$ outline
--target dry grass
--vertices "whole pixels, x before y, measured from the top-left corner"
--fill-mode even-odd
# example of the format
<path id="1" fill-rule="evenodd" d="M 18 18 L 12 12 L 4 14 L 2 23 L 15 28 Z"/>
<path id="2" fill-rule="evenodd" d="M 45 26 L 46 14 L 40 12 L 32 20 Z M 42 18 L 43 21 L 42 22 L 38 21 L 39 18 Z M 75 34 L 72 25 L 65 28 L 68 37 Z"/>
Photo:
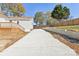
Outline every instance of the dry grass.
<path id="1" fill-rule="evenodd" d="M 3 50 L 11 45 L 18 40 L 23 37 L 26 33 L 18 28 L 0 28 L 0 51 L 4 51 Z"/>
<path id="2" fill-rule="evenodd" d="M 73 26 L 60 26 L 56 28 L 58 28 L 66 30 L 74 31 L 79 32 L 79 26 L 75 25 Z"/>

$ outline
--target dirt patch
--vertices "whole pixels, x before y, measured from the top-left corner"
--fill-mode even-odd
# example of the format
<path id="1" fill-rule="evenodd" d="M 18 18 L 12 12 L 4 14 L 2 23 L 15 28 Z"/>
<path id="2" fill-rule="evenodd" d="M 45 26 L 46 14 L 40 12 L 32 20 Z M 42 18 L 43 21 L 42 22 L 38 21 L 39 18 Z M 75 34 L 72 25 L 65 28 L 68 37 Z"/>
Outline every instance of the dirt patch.
<path id="1" fill-rule="evenodd" d="M 20 39 L 27 34 L 27 33 L 23 31 L 18 28 L 0 28 L 0 52 L 1 52 L 6 48 L 10 46 L 18 40 Z"/>

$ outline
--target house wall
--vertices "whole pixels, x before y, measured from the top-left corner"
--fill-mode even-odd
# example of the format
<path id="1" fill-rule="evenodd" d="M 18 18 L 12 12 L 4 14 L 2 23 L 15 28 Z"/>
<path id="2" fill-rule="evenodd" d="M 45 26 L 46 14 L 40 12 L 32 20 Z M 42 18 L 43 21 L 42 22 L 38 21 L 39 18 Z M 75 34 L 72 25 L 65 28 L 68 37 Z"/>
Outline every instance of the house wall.
<path id="1" fill-rule="evenodd" d="M 10 21 L 6 21 L 5 18 L 0 18 L 0 22 L 8 22 Z"/>
<path id="2" fill-rule="evenodd" d="M 29 19 L 29 21 L 25 20 L 27 21 L 19 21 L 19 25 L 24 28 L 24 31 L 27 31 L 25 32 L 30 31 L 33 29 L 33 19 Z M 10 21 L 4 18 L 0 18 L 0 22 L 9 22 Z M 17 23 L 17 21 L 13 21 L 11 22 Z M 6 20 L 7 20 L 8 21 L 6 21 Z"/>

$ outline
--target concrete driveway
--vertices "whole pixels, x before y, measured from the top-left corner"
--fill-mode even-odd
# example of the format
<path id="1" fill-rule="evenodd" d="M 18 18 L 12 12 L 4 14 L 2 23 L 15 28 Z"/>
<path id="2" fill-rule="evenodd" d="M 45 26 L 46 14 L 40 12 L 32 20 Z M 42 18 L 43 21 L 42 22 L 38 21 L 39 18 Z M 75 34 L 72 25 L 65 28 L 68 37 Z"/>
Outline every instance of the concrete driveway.
<path id="1" fill-rule="evenodd" d="M 18 41 L 8 48 L 2 52 L 1 51 L 0 55 L 5 56 L 60 56 L 58 55 L 62 56 L 61 55 L 67 56 L 72 55 L 76 55 L 76 53 L 70 48 L 56 39 L 49 33 L 43 30 L 39 29 L 35 29 L 33 30 L 27 35 L 23 38 Z"/>

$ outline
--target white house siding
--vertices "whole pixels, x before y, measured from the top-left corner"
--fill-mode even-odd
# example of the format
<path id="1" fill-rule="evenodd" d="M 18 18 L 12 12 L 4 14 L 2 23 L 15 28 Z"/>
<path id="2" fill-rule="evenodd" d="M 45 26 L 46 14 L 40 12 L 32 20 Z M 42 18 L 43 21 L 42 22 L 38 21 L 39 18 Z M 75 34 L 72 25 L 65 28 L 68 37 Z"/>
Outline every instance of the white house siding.
<path id="1" fill-rule="evenodd" d="M 0 18 L 0 22 L 10 22 L 5 20 L 7 19 L 4 18 Z"/>
<path id="2" fill-rule="evenodd" d="M 24 28 L 24 32 L 25 30 L 26 32 L 31 30 L 32 28 L 33 30 L 33 18 L 28 18 L 30 19 L 26 20 L 21 21 L 23 20 L 19 21 L 19 25 Z M 9 19 L 4 18 L 0 18 L 0 22 L 9 22 Z M 17 21 L 13 21 L 11 22 L 17 23 Z"/>

